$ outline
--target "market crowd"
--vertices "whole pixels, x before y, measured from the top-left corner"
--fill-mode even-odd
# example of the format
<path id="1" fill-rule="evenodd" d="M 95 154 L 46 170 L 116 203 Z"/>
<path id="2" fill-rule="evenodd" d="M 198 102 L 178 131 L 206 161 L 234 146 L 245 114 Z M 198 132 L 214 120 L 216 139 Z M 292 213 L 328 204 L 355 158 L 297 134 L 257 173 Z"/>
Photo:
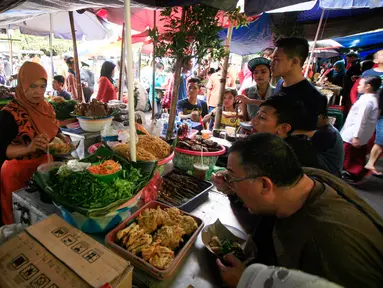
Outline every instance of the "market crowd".
<path id="1" fill-rule="evenodd" d="M 375 164 L 382 151 L 383 139 L 383 122 L 381 89 L 383 76 L 383 50 L 376 52 L 373 62 L 362 64 L 355 53 L 346 54 L 346 62 L 338 61 L 331 67 L 327 64 L 315 78 L 320 82 L 330 82 L 342 88 L 340 96 L 342 105 L 334 106 L 343 114 L 334 124 L 330 115 L 329 99 L 304 76 L 305 69 L 315 70 L 305 63 L 309 53 L 308 40 L 301 38 L 282 38 L 275 42 L 275 48 L 265 50 L 262 56 L 250 60 L 239 74 L 229 69 L 222 105 L 223 111 L 221 127 L 216 127 L 214 121 L 219 101 L 223 66 L 213 69 L 205 58 L 193 73 L 193 59 L 185 57 L 182 63 L 181 82 L 178 92 L 177 113 L 180 119 L 198 123 L 206 129 L 230 127 L 240 128 L 240 122 L 251 121 L 252 130 L 245 139 L 235 141 L 229 151 L 226 170 L 214 176 L 213 180 L 218 189 L 234 198 L 238 197 L 251 214 L 263 216 L 253 234 L 258 253 L 253 265 L 246 267 L 232 255 L 225 256 L 224 263 L 217 259 L 217 265 L 225 283 L 230 287 L 292 287 L 311 283 L 317 287 L 383 287 L 383 220 L 357 193 L 348 183 L 356 184 L 370 172 L 379 176 Z M 52 108 L 44 99 L 48 78 L 47 72 L 39 63 L 25 62 L 18 72 L 16 93 L 14 99 L 0 111 L 1 210 L 3 224 L 12 224 L 12 193 L 24 185 L 38 165 L 47 161 L 46 146 L 55 136 L 68 141 L 61 133 Z M 117 99 L 116 74 L 119 65 L 109 61 L 103 62 L 97 86 L 92 75 L 83 68 L 82 83 L 77 83 L 73 57 L 65 58 L 67 71 L 53 77 L 54 96 L 79 100 L 78 90 L 82 92 L 86 102 L 93 98 L 105 102 Z M 150 103 L 158 116 L 169 108 L 173 97 L 174 73 L 164 74 L 164 63 L 157 63 L 155 81 L 148 90 L 155 89 L 155 103 Z M 259 264 L 288 268 L 268 268 Z M 369 153 L 369 162 L 365 161 Z"/>
<path id="2" fill-rule="evenodd" d="M 374 165 L 381 152 L 381 139 L 382 98 L 380 94 L 382 83 L 383 67 L 382 50 L 374 54 L 374 62 L 377 66 L 364 71 L 355 69 L 355 53 L 347 54 L 347 67 L 343 61 L 344 75 L 339 71 L 331 72 L 334 78 L 342 77 L 341 88 L 342 106 L 333 106 L 343 111 L 344 123 L 338 123 L 339 131 L 329 120 L 329 99 L 304 76 L 304 67 L 309 51 L 307 40 L 299 38 L 283 38 L 275 43 L 276 47 L 268 57 L 257 57 L 249 62 L 243 74 L 251 78 L 238 91 L 228 73 L 227 88 L 224 93 L 222 121 L 220 125 L 238 127 L 238 119 L 252 121 L 253 133 L 244 140 L 237 140 L 229 150 L 227 169 L 212 178 L 218 189 L 226 193 L 240 198 L 251 213 L 263 216 L 253 235 L 258 251 L 256 262 L 268 265 L 286 267 L 322 277 L 345 287 L 380 287 L 383 282 L 383 223 L 381 217 L 365 202 L 348 183 L 354 184 L 363 179 L 369 171 L 378 175 Z M 200 98 L 202 84 L 200 79 L 194 75 L 188 78 L 185 74 L 191 69 L 190 59 L 185 59 L 181 79 L 185 83 L 179 88 L 187 90 L 178 93 L 177 113 L 181 119 L 189 119 L 194 122 L 202 121 L 206 128 L 211 128 L 219 97 L 221 70 L 212 74 L 205 85 L 206 102 Z M 279 270 L 253 266 L 247 268 L 232 255 L 225 257 L 225 262 L 217 261 L 223 280 L 231 287 L 248 287 L 260 282 L 260 278 L 282 282 L 289 278 L 289 271 L 282 277 L 275 276 Z M 332 287 L 327 281 L 320 284 L 318 278 L 306 278 L 307 274 L 293 277 L 295 281 L 318 282 L 319 287 Z M 357 100 L 347 107 L 350 92 L 355 84 L 358 93 Z M 374 147 L 370 154 L 370 160 L 367 164 L 368 142 L 373 141 L 375 129 L 377 134 Z"/>

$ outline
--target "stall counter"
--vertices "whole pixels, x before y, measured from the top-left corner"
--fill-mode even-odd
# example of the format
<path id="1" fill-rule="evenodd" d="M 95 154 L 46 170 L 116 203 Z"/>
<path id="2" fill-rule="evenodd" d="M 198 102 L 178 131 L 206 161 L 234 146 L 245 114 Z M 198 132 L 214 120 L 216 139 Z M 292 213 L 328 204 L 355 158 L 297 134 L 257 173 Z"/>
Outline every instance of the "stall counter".
<path id="1" fill-rule="evenodd" d="M 133 283 L 139 287 L 157 288 L 168 287 L 206 287 L 206 288 L 222 286 L 218 270 L 215 263 L 215 258 L 204 246 L 202 241 L 200 234 L 183 262 L 180 269 L 170 278 L 160 281 L 153 278 L 149 275 L 135 268 L 133 272 Z M 229 200 L 226 196 L 219 192 L 214 187 L 209 193 L 206 201 L 193 209 L 187 211 L 193 215 L 202 219 L 208 225 L 214 223 L 218 217 L 222 223 L 235 227 L 249 234 L 254 228 L 257 222 L 258 218 L 249 214 L 246 209 L 242 208 L 233 207 Z M 23 211 L 24 217 L 18 216 L 14 219 L 25 221 L 25 219 L 31 219 L 28 225 L 34 224 L 35 214 L 38 213 L 38 219 L 45 217 L 58 212 L 54 205 L 41 202 L 38 192 L 28 193 L 23 189 L 14 193 L 13 198 L 13 202 L 19 203 L 22 198 L 24 205 L 17 204 L 19 212 L 15 211 L 14 214 Z M 89 236 L 103 244 L 104 240 L 105 234 L 89 234 Z M 25 207 L 26 201 L 29 206 Z"/>

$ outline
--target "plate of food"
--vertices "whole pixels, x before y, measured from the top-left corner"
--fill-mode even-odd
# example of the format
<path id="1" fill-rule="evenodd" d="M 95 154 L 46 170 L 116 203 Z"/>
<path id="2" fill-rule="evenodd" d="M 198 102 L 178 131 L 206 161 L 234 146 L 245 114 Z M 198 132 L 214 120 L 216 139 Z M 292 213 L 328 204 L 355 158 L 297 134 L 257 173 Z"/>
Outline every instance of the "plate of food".
<path id="1" fill-rule="evenodd" d="M 332 97 L 334 94 L 334 92 L 328 89 L 322 89 L 320 92 L 327 97 Z"/>
<path id="2" fill-rule="evenodd" d="M 89 103 L 80 103 L 76 105 L 74 110 L 71 114 L 71 116 L 76 117 L 79 119 L 85 119 L 92 120 L 109 118 L 114 116 L 118 114 L 118 111 L 114 110 L 111 108 L 105 103 L 98 101 L 94 99 Z"/>
<path id="3" fill-rule="evenodd" d="M 169 206 L 158 202 L 152 201 L 147 204 L 122 223 L 107 235 L 105 239 L 106 244 L 116 253 L 129 261 L 136 267 L 152 275 L 158 279 L 170 277 L 178 268 L 186 254 L 196 239 L 197 236 L 203 227 L 203 221 L 174 207 Z"/>
<path id="4" fill-rule="evenodd" d="M 228 254 L 232 253 L 242 262 L 248 262 L 254 259 L 255 251 L 255 247 L 253 242 L 251 238 L 244 232 L 236 228 L 229 225 L 222 224 L 218 218 L 215 223 L 207 226 L 203 229 L 201 234 L 202 240 L 206 248 L 220 259 L 223 261 L 224 256 Z"/>
<path id="5" fill-rule="evenodd" d="M 54 156 L 66 156 L 68 155 L 76 149 L 76 148 L 73 144 L 65 143 L 64 141 L 57 137 L 56 137 L 49 143 L 48 147 L 50 155 L 51 154 Z"/>
<path id="6" fill-rule="evenodd" d="M 138 135 L 138 141 L 136 147 L 137 161 L 161 161 L 169 157 L 172 153 L 171 146 L 160 138 L 155 136 L 149 135 Z M 113 150 L 119 155 L 130 161 L 130 144 L 120 144 L 114 146 Z"/>
<path id="7" fill-rule="evenodd" d="M 94 163 L 87 169 L 93 176 L 97 178 L 103 182 L 107 183 L 111 182 L 117 178 L 118 178 L 120 173 L 122 169 L 121 165 L 117 162 L 113 160 L 107 160 L 102 162 Z"/>

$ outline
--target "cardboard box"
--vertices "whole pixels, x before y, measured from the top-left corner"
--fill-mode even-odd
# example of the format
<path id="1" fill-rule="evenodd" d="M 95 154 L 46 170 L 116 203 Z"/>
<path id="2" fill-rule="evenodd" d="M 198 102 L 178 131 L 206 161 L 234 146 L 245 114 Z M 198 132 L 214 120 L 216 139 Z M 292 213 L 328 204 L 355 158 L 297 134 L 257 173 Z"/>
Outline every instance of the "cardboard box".
<path id="1" fill-rule="evenodd" d="M 52 288 L 65 287 L 78 288 L 82 287 L 123 288 L 132 288 L 132 273 L 133 267 L 128 262 L 85 234 L 72 226 L 57 215 L 51 215 L 43 221 L 27 228 L 26 231 L 9 240 L 0 247 L 0 288 L 24 287 L 41 288 Z"/>

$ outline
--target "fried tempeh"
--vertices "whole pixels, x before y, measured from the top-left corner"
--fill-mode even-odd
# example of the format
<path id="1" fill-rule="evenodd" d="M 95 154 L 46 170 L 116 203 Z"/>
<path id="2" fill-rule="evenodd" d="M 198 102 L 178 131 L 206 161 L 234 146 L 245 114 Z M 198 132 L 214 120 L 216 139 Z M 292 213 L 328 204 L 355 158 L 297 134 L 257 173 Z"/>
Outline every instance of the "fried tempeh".
<path id="1" fill-rule="evenodd" d="M 143 229 L 138 230 L 137 232 L 131 233 L 127 244 L 126 243 L 126 248 L 130 246 L 139 238 L 145 234 Z"/>
<path id="2" fill-rule="evenodd" d="M 140 246 L 145 245 L 149 245 L 151 244 L 153 240 L 151 235 L 149 234 L 145 234 L 139 238 L 135 240 L 135 242 L 128 247 L 128 251 L 132 251 L 133 250 Z"/>
<path id="3" fill-rule="evenodd" d="M 117 234 L 117 240 L 121 240 L 123 238 L 127 235 L 129 234 L 129 232 L 137 225 L 135 222 L 133 223 L 126 228 L 122 230 L 120 230 Z"/>
<path id="4" fill-rule="evenodd" d="M 127 236 L 126 234 L 122 240 L 122 244 L 125 248 L 130 238 L 130 234 L 131 235 L 135 233 L 140 230 L 140 229 L 139 225 L 135 225 L 128 233 Z"/>

